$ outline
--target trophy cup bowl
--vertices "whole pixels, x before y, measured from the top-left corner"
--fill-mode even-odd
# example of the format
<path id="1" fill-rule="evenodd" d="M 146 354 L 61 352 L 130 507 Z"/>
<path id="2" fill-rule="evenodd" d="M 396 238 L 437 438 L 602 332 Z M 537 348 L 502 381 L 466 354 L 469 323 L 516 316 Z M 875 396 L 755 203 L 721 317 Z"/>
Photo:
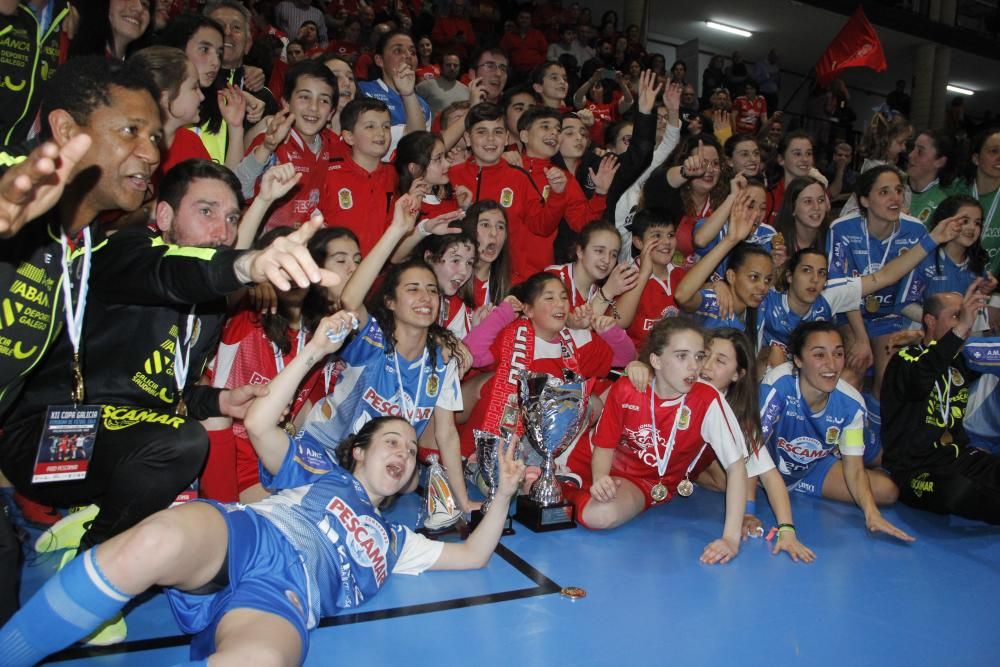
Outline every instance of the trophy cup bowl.
<path id="1" fill-rule="evenodd" d="M 495 500 L 500 478 L 500 459 L 505 450 L 505 445 L 511 441 L 509 433 L 504 436 L 476 429 L 473 432 L 479 477 L 485 485 L 485 498 L 480 509 L 472 511 L 472 528 L 479 524 Z M 504 523 L 503 535 L 514 534 L 509 515 Z"/>
<path id="2" fill-rule="evenodd" d="M 530 445 L 542 458 L 541 475 L 532 486 L 529 497 L 518 503 L 518 519 L 534 531 L 552 530 L 574 527 L 573 506 L 563 499 L 561 487 L 555 477 L 555 459 L 564 452 L 575 437 L 586 412 L 587 405 L 585 379 L 570 371 L 564 370 L 562 379 L 543 373 L 522 372 L 520 380 L 521 413 L 525 434 Z"/>

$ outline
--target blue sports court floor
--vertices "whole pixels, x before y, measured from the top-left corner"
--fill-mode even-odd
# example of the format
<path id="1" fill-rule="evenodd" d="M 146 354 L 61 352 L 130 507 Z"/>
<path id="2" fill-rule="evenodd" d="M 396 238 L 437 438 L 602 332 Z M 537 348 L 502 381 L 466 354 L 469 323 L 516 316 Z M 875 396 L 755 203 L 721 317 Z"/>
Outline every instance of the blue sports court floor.
<path id="1" fill-rule="evenodd" d="M 699 488 L 691 498 L 679 498 L 616 530 L 596 534 L 583 528 L 537 535 L 516 523 L 517 535 L 506 537 L 485 570 L 392 577 L 381 593 L 357 613 L 328 618 L 314 633 L 306 665 L 654 665 L 994 665 L 1000 663 L 1000 636 L 997 632 L 1000 585 L 1000 528 L 918 512 L 902 506 L 887 509 L 886 516 L 919 539 L 911 545 L 868 535 L 856 507 L 802 497 L 792 498 L 800 538 L 819 555 L 813 565 L 795 564 L 786 555 L 772 556 L 767 543 L 759 539 L 746 542 L 736 560 L 725 566 L 704 566 L 697 561 L 703 546 L 721 533 L 723 496 Z M 187 640 L 179 634 L 162 595 L 151 595 L 128 613 L 129 641 L 107 648 L 72 648 L 50 659 L 60 665 L 169 665 L 187 659 Z M 30 594 L 52 573 L 58 558 L 51 556 L 25 567 L 24 594 Z M 418 498 L 411 496 L 389 513 L 395 520 L 415 522 Z M 576 602 L 558 594 L 562 586 L 584 587 L 587 597 Z M 760 515 L 768 526 L 774 520 L 763 501 Z"/>

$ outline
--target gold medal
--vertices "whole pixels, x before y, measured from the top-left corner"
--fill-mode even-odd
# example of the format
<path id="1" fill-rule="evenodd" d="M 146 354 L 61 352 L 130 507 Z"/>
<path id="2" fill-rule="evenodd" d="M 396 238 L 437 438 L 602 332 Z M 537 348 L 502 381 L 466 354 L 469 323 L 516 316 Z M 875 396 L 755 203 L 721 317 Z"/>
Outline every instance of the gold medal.
<path id="1" fill-rule="evenodd" d="M 179 416 L 183 417 L 187 416 L 188 411 L 183 397 L 180 397 L 175 407 L 175 414 Z"/>
<path id="2" fill-rule="evenodd" d="M 677 487 L 677 492 L 680 496 L 687 497 L 692 496 L 694 489 L 694 485 L 689 478 L 685 477 L 685 479 L 680 482 Z"/>
<path id="3" fill-rule="evenodd" d="M 81 367 L 79 354 L 74 352 L 71 366 L 72 380 L 71 397 L 75 405 L 83 403 L 85 394 L 84 380 Z"/>
<path id="4" fill-rule="evenodd" d="M 292 422 L 288 421 L 283 424 L 283 430 L 290 436 L 295 436 L 296 432 L 296 428 Z"/>
<path id="5" fill-rule="evenodd" d="M 652 499 L 656 502 L 661 502 L 666 499 L 667 495 L 667 488 L 662 482 L 658 482 L 655 486 L 653 486 L 650 492 Z"/>
<path id="6" fill-rule="evenodd" d="M 864 302 L 865 308 L 869 313 L 873 314 L 878 312 L 880 304 L 876 296 L 870 294 L 865 298 Z"/>

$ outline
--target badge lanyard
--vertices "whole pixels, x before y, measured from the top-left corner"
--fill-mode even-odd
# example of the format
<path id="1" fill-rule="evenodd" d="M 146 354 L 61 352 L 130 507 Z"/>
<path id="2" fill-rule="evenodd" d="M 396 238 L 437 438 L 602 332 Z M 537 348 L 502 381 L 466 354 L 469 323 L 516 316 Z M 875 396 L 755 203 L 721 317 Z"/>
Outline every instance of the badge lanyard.
<path id="1" fill-rule="evenodd" d="M 64 299 L 64 313 L 67 331 L 73 350 L 72 368 L 73 384 L 70 394 L 75 405 L 84 401 L 84 383 L 79 353 L 91 266 L 92 242 L 90 227 L 83 230 L 84 251 L 76 303 L 74 305 L 69 243 L 66 234 L 62 233 L 60 239 L 62 253 L 61 260 L 63 280 L 61 285 Z"/>
<path id="2" fill-rule="evenodd" d="M 173 366 L 173 371 L 178 399 L 175 410 L 176 414 L 180 416 L 187 416 L 187 409 L 183 396 L 189 369 L 190 355 L 196 318 L 195 313 L 195 306 L 192 305 L 191 309 L 186 319 L 185 335 L 182 345 L 179 331 L 175 339 L 175 354 Z"/>
<path id="3" fill-rule="evenodd" d="M 570 282 L 571 294 L 570 299 L 572 308 L 576 308 L 576 295 L 579 293 L 575 282 L 574 263 L 570 263 L 568 266 L 568 274 Z M 592 284 L 588 297 L 584 300 L 584 304 L 588 303 L 595 292 L 594 287 Z"/>
<path id="4" fill-rule="evenodd" d="M 413 426 L 418 410 L 417 399 L 423 385 L 426 366 L 427 350 L 425 348 L 421 359 L 417 385 L 414 394 L 414 398 L 411 402 L 406 393 L 398 359 L 400 354 L 394 349 L 393 354 L 394 368 L 397 379 L 400 396 L 400 409 L 403 417 Z"/>

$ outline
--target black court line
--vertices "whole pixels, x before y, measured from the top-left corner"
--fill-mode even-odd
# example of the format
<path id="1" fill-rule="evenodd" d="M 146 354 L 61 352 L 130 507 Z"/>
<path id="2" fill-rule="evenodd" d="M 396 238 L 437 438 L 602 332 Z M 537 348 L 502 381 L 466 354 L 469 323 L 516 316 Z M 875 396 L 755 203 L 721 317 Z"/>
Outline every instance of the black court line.
<path id="1" fill-rule="evenodd" d="M 321 619 L 318 628 L 332 627 L 404 617 L 509 601 L 557 593 L 562 587 L 504 545 L 499 543 L 494 552 L 520 573 L 535 583 L 533 587 L 413 605 L 375 611 L 349 613 Z M 116 645 L 104 647 L 78 646 L 67 649 L 49 657 L 46 662 L 57 662 L 176 647 L 189 645 L 191 639 L 190 635 L 173 635 L 141 640 L 127 641 Z"/>

